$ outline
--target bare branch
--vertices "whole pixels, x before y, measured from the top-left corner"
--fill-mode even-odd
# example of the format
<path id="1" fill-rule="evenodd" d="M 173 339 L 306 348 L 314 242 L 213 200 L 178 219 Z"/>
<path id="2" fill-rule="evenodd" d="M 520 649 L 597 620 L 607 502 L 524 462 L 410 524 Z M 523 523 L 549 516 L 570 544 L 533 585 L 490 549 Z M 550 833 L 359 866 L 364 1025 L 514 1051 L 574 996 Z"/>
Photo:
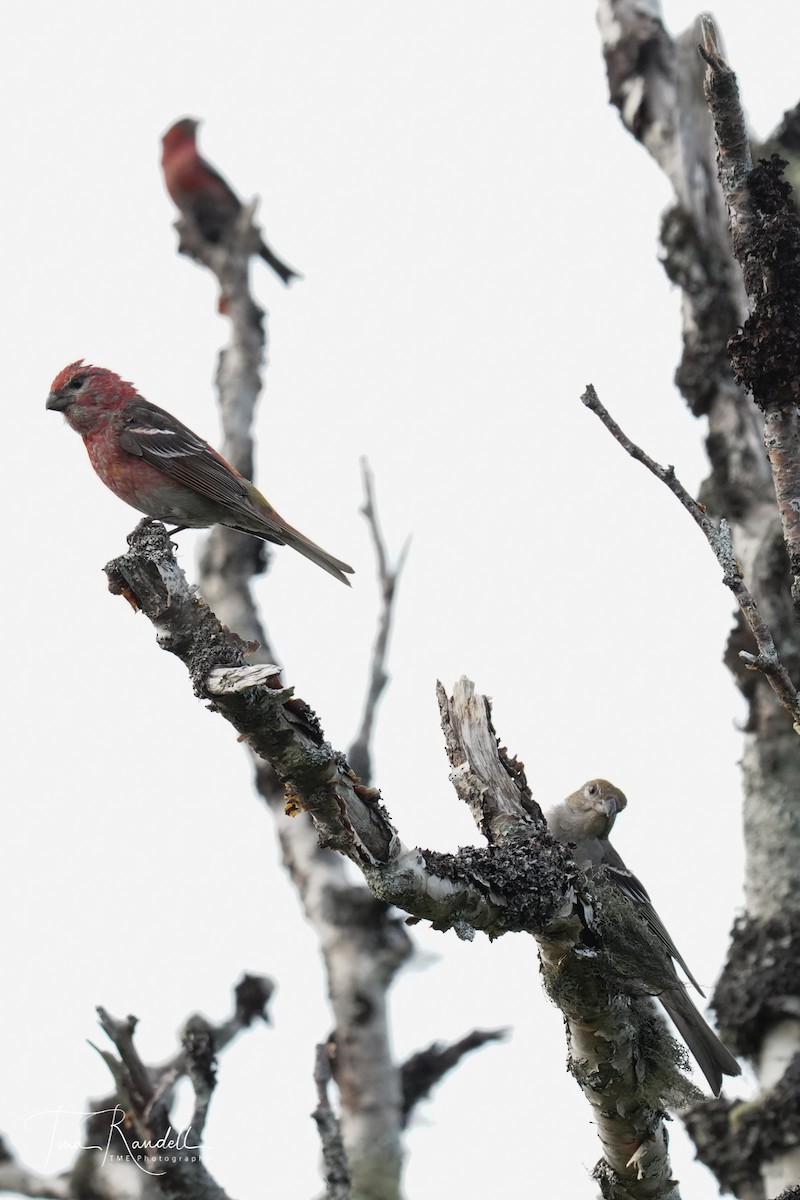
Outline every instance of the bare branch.
<path id="1" fill-rule="evenodd" d="M 401 914 L 374 895 L 365 884 L 354 881 L 348 864 L 341 855 L 321 848 L 311 816 L 306 811 L 287 821 L 283 788 L 271 766 L 254 755 L 257 786 L 272 811 L 286 869 L 294 884 L 306 916 L 318 938 L 327 974 L 327 988 L 335 1022 L 336 1076 L 340 1098 L 340 1122 L 356 1193 L 377 1195 L 378 1182 L 390 1197 L 397 1191 L 402 1163 L 400 1082 L 389 1038 L 389 988 L 399 969 L 412 953 L 412 943 Z"/>
<path id="2" fill-rule="evenodd" d="M 51 1177 L 43 1176 L 19 1164 L 5 1143 L 4 1139 L 0 1136 L 0 1193 L 12 1193 L 41 1200 L 67 1200 L 72 1195 L 68 1177 Z"/>
<path id="3" fill-rule="evenodd" d="M 518 896 L 502 896 L 503 862 L 513 859 L 511 852 L 471 850 L 460 857 L 405 847 L 374 789 L 364 787 L 350 769 L 344 756 L 330 748 L 315 712 L 289 688 L 260 683 L 243 691 L 211 696 L 207 686 L 208 675 L 220 668 L 242 667 L 244 651 L 241 639 L 223 626 L 190 586 L 177 564 L 169 538 L 160 523 L 140 525 L 129 538 L 130 552 L 106 565 L 110 591 L 124 595 L 142 609 L 154 624 L 160 647 L 178 656 L 188 668 L 197 696 L 212 700 L 212 708 L 230 722 L 254 754 L 271 765 L 281 785 L 289 814 L 310 813 L 321 845 L 340 851 L 358 866 L 375 896 L 443 929 L 453 928 L 461 937 L 471 937 L 477 929 L 495 936 L 512 929 L 540 930 L 552 919 L 552 897 L 545 888 L 532 908 L 518 905 Z M 548 881 L 558 891 L 557 909 L 574 904 L 574 894 L 563 870 L 553 872 L 553 854 L 548 855 Z M 510 827 L 514 820 L 512 788 L 503 817 Z M 507 760 L 499 777 L 512 778 Z M 496 877 L 499 891 L 487 886 L 487 879 Z"/>
<path id="4" fill-rule="evenodd" d="M 331 1200 L 350 1200 L 352 1194 L 350 1173 L 338 1119 L 332 1109 L 328 1094 L 328 1086 L 331 1080 L 330 1046 L 320 1043 L 316 1048 L 314 1079 L 317 1090 L 318 1104 L 312 1115 L 318 1129 L 322 1146 L 327 1197 Z"/>
<path id="5" fill-rule="evenodd" d="M 410 536 L 405 542 L 393 568 L 389 566 L 385 544 L 380 528 L 375 500 L 373 476 L 365 457 L 360 460 L 364 493 L 364 501 L 361 511 L 368 523 L 374 547 L 381 598 L 381 608 L 371 661 L 370 677 L 360 729 L 348 752 L 349 760 L 355 772 L 365 784 L 370 784 L 372 776 L 371 755 L 370 747 L 377 705 L 383 692 L 389 681 L 386 664 L 396 588 L 410 548 Z"/>
<path id="6" fill-rule="evenodd" d="M 456 1042 L 445 1045 L 436 1042 L 409 1057 L 401 1066 L 404 1123 L 407 1124 L 414 1108 L 429 1095 L 433 1088 L 452 1070 L 457 1066 L 465 1055 L 493 1041 L 503 1041 L 508 1035 L 507 1029 L 486 1030 L 474 1030 Z"/>
<path id="7" fill-rule="evenodd" d="M 92 1102 L 85 1124 L 85 1143 L 71 1171 L 71 1195 L 115 1196 L 115 1175 L 108 1173 L 133 1166 L 134 1172 L 150 1172 L 162 1181 L 160 1154 L 168 1156 L 168 1170 L 181 1168 L 169 1184 L 179 1190 L 184 1169 L 192 1174 L 199 1159 L 201 1138 L 214 1081 L 208 1074 L 208 1049 L 219 1052 L 256 1019 L 268 1021 L 267 1006 L 275 986 L 267 977 L 244 974 L 234 989 L 234 1008 L 230 1016 L 217 1025 L 210 1025 L 202 1016 L 190 1016 L 185 1024 L 181 1048 L 167 1061 L 157 1066 L 143 1064 L 132 1041 L 137 1019 L 115 1020 L 105 1009 L 98 1009 L 102 1025 L 119 1051 L 119 1057 L 94 1045 L 115 1080 L 115 1093 Z M 171 1129 L 170 1114 L 178 1081 L 188 1074 L 195 1091 L 195 1107 L 190 1126 L 177 1134 Z M 122 1183 L 120 1193 L 129 1194 L 128 1184 Z M 188 1161 L 173 1165 L 172 1157 Z M 201 1186 L 206 1187 L 206 1177 L 199 1175 Z M 151 1179 L 149 1174 L 142 1174 L 142 1182 Z M 161 1148 L 152 1144 L 162 1138 Z"/>
<path id="8" fill-rule="evenodd" d="M 211 271 L 220 286 L 219 311 L 230 320 L 230 343 L 220 352 L 216 374 L 222 429 L 221 453 L 248 479 L 255 480 L 252 427 L 262 386 L 261 370 L 266 350 L 264 313 L 253 298 L 249 284 L 249 261 L 258 250 L 259 236 L 253 222 L 254 204 L 244 205 L 225 241 L 213 245 L 204 239 L 190 217 L 184 216 L 175 224 L 180 234 L 180 250 Z M 262 572 L 269 563 L 270 550 L 265 543 L 225 526 L 216 525 L 206 538 L 200 561 L 202 593 L 211 605 L 220 610 L 225 623 L 249 641 L 257 642 L 261 649 L 254 652 L 257 662 L 275 661 L 249 585 L 253 576 Z"/>
<path id="9" fill-rule="evenodd" d="M 800 733 L 800 697 L 778 653 L 770 628 L 761 616 L 757 603 L 745 583 L 740 565 L 734 554 L 728 522 L 722 519 L 718 528 L 708 515 L 704 507 L 693 498 L 676 477 L 672 466 L 664 467 L 657 463 L 638 446 L 627 437 L 599 400 L 594 387 L 590 383 L 582 397 L 583 403 L 596 415 L 628 454 L 643 465 L 672 491 L 702 530 L 723 570 L 723 582 L 731 590 L 756 641 L 758 655 L 740 650 L 740 656 L 749 668 L 759 671 L 765 676 L 779 701 L 791 716 L 795 731 Z"/>
<path id="10" fill-rule="evenodd" d="M 136 1166 L 157 1179 L 160 1193 L 172 1200 L 183 1200 L 188 1194 L 197 1200 L 227 1200 L 226 1194 L 213 1179 L 202 1162 L 199 1141 L 194 1140 L 192 1128 L 175 1133 L 170 1122 L 168 1105 L 160 1092 L 153 1091 L 148 1071 L 135 1049 L 132 1036 L 137 1019 L 130 1017 L 123 1021 L 115 1019 L 104 1008 L 98 1008 L 101 1026 L 119 1051 L 119 1060 L 106 1052 L 101 1052 L 114 1076 L 120 1101 L 113 1111 L 109 1133 L 109 1145 L 112 1131 Z M 204 1122 L 206 1104 L 201 1101 L 202 1118 Z"/>

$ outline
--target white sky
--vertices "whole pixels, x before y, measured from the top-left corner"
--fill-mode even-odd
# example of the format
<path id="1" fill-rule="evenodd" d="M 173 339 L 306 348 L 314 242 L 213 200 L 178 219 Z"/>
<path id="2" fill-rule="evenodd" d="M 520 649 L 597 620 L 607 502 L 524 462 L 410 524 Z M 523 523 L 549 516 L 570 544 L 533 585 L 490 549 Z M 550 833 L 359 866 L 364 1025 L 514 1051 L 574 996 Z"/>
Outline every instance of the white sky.
<path id="1" fill-rule="evenodd" d="M 51 1171 L 72 1161 L 69 1150 L 49 1149 L 41 1110 L 76 1109 L 109 1089 L 109 1073 L 85 1039 L 101 1040 L 93 1006 L 140 1017 L 139 1050 L 152 1061 L 171 1054 L 180 1022 L 196 1008 L 219 1020 L 242 969 L 271 973 L 279 982 L 272 1030 L 256 1030 L 224 1056 L 207 1134 L 207 1165 L 231 1195 L 309 1197 L 320 1190 L 312 1076 L 313 1045 L 330 1031 L 315 944 L 277 863 L 273 830 L 251 788 L 249 765 L 230 728 L 195 701 L 182 666 L 157 649 L 149 623 L 107 592 L 102 569 L 138 519 L 94 479 L 79 440 L 43 407 L 52 376 L 77 356 L 115 369 L 214 442 L 218 431 L 211 380 L 226 333 L 210 278 L 175 253 L 174 214 L 157 170 L 160 132 L 181 114 L 203 116 L 202 147 L 245 197 L 259 192 L 268 240 L 306 278 L 288 291 L 257 261 L 254 290 L 269 310 L 270 368 L 259 419 L 258 482 L 288 519 L 358 570 L 351 593 L 287 549 L 256 588 L 289 680 L 318 712 L 333 744 L 345 749 L 357 724 L 377 606 L 370 549 L 359 508 L 358 455 L 368 454 L 376 474 L 383 527 L 394 548 L 413 533 L 376 744 L 377 781 L 405 841 L 446 850 L 477 839 L 448 782 L 433 685 L 467 673 L 493 699 L 499 735 L 525 761 L 535 797 L 547 806 L 594 774 L 611 777 L 630 797 L 615 843 L 645 882 L 695 974 L 713 985 L 741 894 L 738 698 L 720 661 L 732 609 L 711 553 L 676 501 L 620 451 L 578 398 L 590 379 L 625 429 L 694 489 L 705 472 L 701 433 L 670 384 L 679 353 L 679 305 L 657 262 L 657 225 L 669 188 L 609 107 L 592 5 L 466 0 L 235 2 L 120 5 L 10 0 L 3 11 L 4 329 L 6 341 L 5 632 L 4 868 L 0 881 L 6 985 L 0 1035 L 0 1129 L 28 1166 Z M 408 1140 L 407 1195 L 434 1198 L 459 1178 L 461 1195 L 595 1195 L 588 1173 L 600 1153 L 585 1103 L 567 1074 L 560 1017 L 541 994 L 534 943 L 522 937 L 470 944 L 417 927 L 418 956 L 393 991 L 397 1056 L 479 1026 L 512 1026 L 512 1040 L 471 1057 L 418 1112 Z M 717 14 L 757 132 L 765 134 L 796 99 L 800 10 L 787 0 L 762 6 L 757 27 L 745 0 L 719 0 Z M 717 1193 L 675 1125 L 672 1144 L 686 1192 L 701 1200 Z M 675 32 L 697 11 L 676 0 L 665 8 Z M 182 535 L 180 560 L 193 575 L 198 535 Z M 64 1118 L 58 1135 L 79 1137 L 78 1118 Z"/>

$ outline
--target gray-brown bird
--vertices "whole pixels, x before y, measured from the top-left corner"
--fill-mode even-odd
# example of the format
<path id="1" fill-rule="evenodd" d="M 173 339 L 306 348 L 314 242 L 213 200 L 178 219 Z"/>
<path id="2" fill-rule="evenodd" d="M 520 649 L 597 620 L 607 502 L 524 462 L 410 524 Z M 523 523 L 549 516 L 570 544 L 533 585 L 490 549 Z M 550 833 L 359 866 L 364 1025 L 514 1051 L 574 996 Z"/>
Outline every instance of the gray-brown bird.
<path id="1" fill-rule="evenodd" d="M 663 948 L 666 973 L 675 978 L 675 986 L 659 993 L 658 998 L 689 1048 L 715 1095 L 720 1093 L 723 1075 L 736 1076 L 740 1074 L 741 1067 L 694 1006 L 676 972 L 672 960 L 679 964 L 700 995 L 704 995 L 654 908 L 646 889 L 630 871 L 609 841 L 609 835 L 619 812 L 626 807 L 627 799 L 622 791 L 603 778 L 589 781 L 546 814 L 549 830 L 563 844 L 574 843 L 574 860 L 583 871 L 605 866 L 610 881 L 626 896 L 634 902 L 653 936 L 655 946 Z"/>

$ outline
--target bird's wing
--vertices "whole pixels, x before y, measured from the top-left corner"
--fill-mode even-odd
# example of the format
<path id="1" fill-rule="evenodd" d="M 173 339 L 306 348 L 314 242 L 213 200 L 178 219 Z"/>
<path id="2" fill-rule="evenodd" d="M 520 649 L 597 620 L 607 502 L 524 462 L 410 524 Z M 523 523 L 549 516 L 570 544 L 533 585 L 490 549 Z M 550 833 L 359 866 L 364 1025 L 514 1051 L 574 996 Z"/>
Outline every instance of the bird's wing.
<path id="1" fill-rule="evenodd" d="M 603 863 L 611 880 L 619 890 L 637 905 L 649 928 L 668 953 L 681 967 L 692 984 L 703 997 L 705 994 L 678 950 L 655 909 L 645 887 L 640 881 L 625 865 L 621 857 L 607 841 L 603 859 Z"/>
<path id="2" fill-rule="evenodd" d="M 218 243 L 235 220 L 242 207 L 241 202 L 226 180 L 213 168 L 204 162 L 202 170 L 194 186 L 189 193 L 190 198 L 188 206 L 203 236 L 212 243 Z"/>
<path id="3" fill-rule="evenodd" d="M 119 439 L 122 449 L 143 459 L 180 484 L 252 520 L 254 515 L 268 522 L 269 516 L 254 505 L 250 484 L 207 443 L 171 414 L 138 397 L 128 405 Z"/>

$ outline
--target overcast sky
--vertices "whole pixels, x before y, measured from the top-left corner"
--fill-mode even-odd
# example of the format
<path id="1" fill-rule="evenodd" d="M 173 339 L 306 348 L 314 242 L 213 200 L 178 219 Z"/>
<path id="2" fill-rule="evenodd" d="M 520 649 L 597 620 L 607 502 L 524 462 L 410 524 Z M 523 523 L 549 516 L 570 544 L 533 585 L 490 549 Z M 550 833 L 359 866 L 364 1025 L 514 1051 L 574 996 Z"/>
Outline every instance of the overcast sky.
<path id="1" fill-rule="evenodd" d="M 269 372 L 258 420 L 258 483 L 286 518 L 358 571 L 351 592 L 287 549 L 255 587 L 288 680 L 318 713 L 334 746 L 346 748 L 357 724 L 377 606 L 371 550 L 359 509 L 359 455 L 374 467 L 384 531 L 393 548 L 412 535 L 376 743 L 376 780 L 404 840 L 447 851 L 478 838 L 449 784 L 433 686 L 467 673 L 492 698 L 501 739 L 524 760 L 535 797 L 546 807 L 594 775 L 611 777 L 630 797 L 615 836 L 700 981 L 713 986 L 741 895 L 739 699 L 720 660 L 732 613 L 713 555 L 676 500 L 622 452 L 578 400 L 589 380 L 626 430 L 694 489 L 705 473 L 701 425 L 690 417 L 671 383 L 680 348 L 679 301 L 658 264 L 657 230 L 669 187 L 609 107 L 593 6 L 498 0 L 180 3 L 10 2 L 5 6 L 3 59 L 6 406 L 4 868 L 0 877 L 5 967 L 0 1130 L 30 1167 L 54 1171 L 72 1160 L 68 1148 L 48 1150 L 52 1109 L 75 1110 L 110 1088 L 107 1069 L 85 1040 L 99 1040 L 94 1005 L 139 1016 L 139 1050 L 152 1062 L 168 1056 L 188 1012 L 222 1018 L 243 969 L 276 977 L 275 1027 L 252 1031 L 224 1056 L 207 1131 L 206 1163 L 230 1195 L 310 1197 L 320 1190 L 312 1076 L 313 1048 L 331 1029 L 315 943 L 278 864 L 273 828 L 251 789 L 249 762 L 229 727 L 194 698 L 182 665 L 157 649 L 150 625 L 107 591 L 101 566 L 120 552 L 137 518 L 94 478 L 79 439 L 43 406 L 53 375 L 78 356 L 117 371 L 213 442 L 219 433 L 211 379 L 227 334 L 210 277 L 175 253 L 174 214 L 158 170 L 159 135 L 180 115 L 203 117 L 202 147 L 244 197 L 261 195 L 260 215 L 273 248 L 306 277 L 288 291 L 260 261 L 253 264 L 254 292 L 269 311 Z M 467 944 L 416 926 L 417 955 L 393 991 L 397 1055 L 478 1027 L 509 1026 L 512 1038 L 471 1058 L 420 1108 L 408 1139 L 407 1195 L 430 1200 L 460 1177 L 462 1195 L 595 1195 L 589 1173 L 600 1152 L 586 1105 L 568 1075 L 560 1014 L 542 997 L 534 943 L 521 937 Z M 763 136 L 796 100 L 800 9 L 788 0 L 762 5 L 723 0 L 715 8 L 756 131 Z M 717 1192 L 674 1128 L 677 1171 L 696 1200 Z M 680 31 L 697 10 L 680 0 L 665 5 L 670 29 Z M 201 534 L 182 535 L 179 559 L 192 576 Z M 706 840 L 721 827 L 727 844 L 710 877 Z M 78 1139 L 80 1118 L 63 1116 L 58 1134 Z"/>

